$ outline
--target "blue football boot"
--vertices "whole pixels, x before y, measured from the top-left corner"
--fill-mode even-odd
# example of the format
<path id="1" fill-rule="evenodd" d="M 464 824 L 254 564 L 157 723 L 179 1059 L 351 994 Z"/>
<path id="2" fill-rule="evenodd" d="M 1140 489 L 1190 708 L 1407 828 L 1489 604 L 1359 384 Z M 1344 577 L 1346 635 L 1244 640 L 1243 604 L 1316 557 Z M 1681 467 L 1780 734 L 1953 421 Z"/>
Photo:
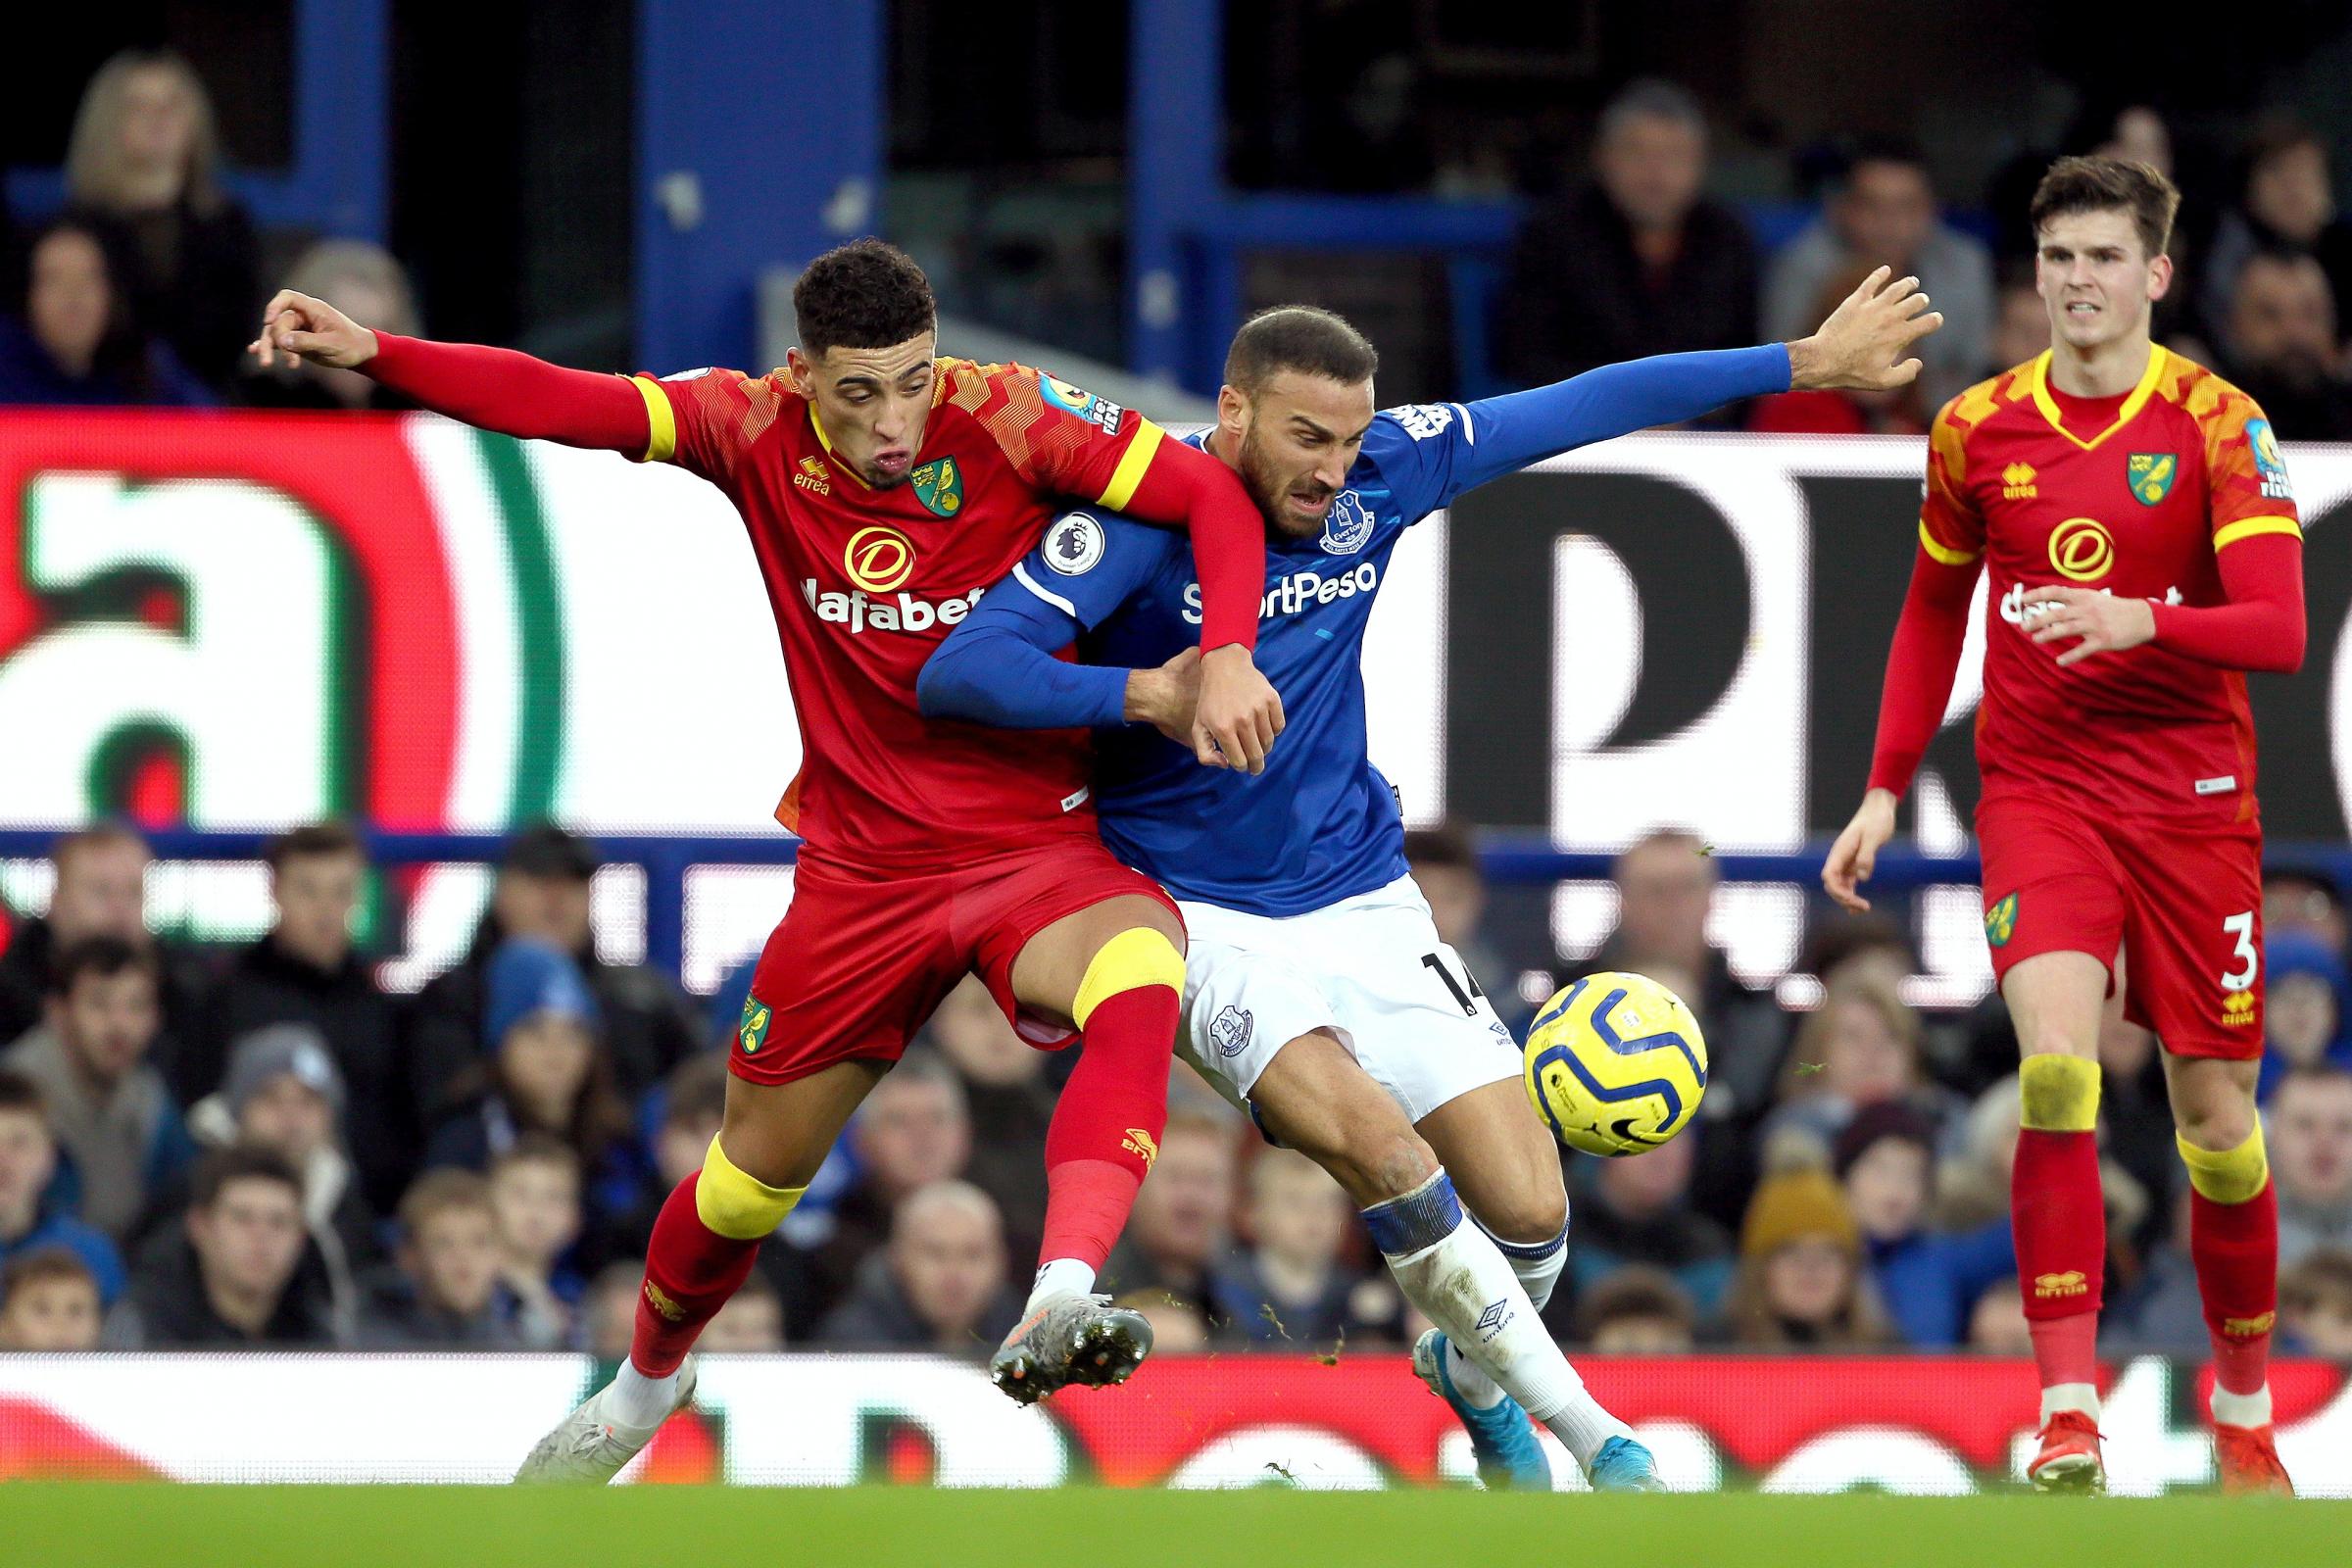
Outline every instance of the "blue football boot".
<path id="1" fill-rule="evenodd" d="M 1490 1490 L 1551 1491 L 1552 1481 L 1550 1464 L 1523 1407 L 1507 1394 L 1495 1404 L 1484 1410 L 1473 1406 L 1459 1396 L 1446 1369 L 1447 1341 L 1441 1330 L 1431 1329 L 1422 1336 L 1413 1351 L 1414 1371 L 1431 1391 L 1446 1400 L 1469 1433 L 1480 1477 Z"/>
<path id="2" fill-rule="evenodd" d="M 1656 1474 L 1653 1455 L 1645 1446 L 1631 1437 L 1619 1436 L 1606 1441 L 1595 1455 L 1590 1470 L 1589 1481 L 1595 1493 L 1665 1492 L 1666 1488 Z"/>

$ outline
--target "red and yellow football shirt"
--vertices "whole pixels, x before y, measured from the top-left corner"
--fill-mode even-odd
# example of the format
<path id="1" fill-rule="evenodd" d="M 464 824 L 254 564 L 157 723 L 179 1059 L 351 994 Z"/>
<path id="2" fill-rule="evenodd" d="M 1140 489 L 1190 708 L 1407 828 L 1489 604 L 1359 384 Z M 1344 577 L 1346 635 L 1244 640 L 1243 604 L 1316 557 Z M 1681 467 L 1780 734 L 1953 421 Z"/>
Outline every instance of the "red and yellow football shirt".
<path id="1" fill-rule="evenodd" d="M 2244 538 L 2301 531 L 2286 474 L 2268 421 L 2250 397 L 2202 367 L 2157 346 L 2142 380 L 2120 400 L 2070 400 L 2049 384 L 2049 353 L 1961 393 L 1935 419 L 1920 526 L 1922 545 L 1936 560 L 1959 566 L 1982 557 L 1988 571 L 1984 695 L 1977 716 L 1977 747 L 1985 794 L 2067 792 L 2105 813 L 2189 821 L 2246 821 L 2255 819 L 2255 737 L 2242 675 L 2151 645 L 2058 666 L 2065 644 L 2035 645 L 2025 626 L 2024 594 L 2043 585 L 2082 587 L 2194 607 L 2226 604 L 2216 558 Z"/>
<path id="2" fill-rule="evenodd" d="M 915 680 L 928 655 L 982 594 L 1034 548 L 1054 511 L 1067 500 L 1120 510 L 1133 498 L 1163 443 L 1162 430 L 1134 413 L 1024 368 L 939 360 L 931 413 L 909 481 L 877 491 L 834 458 L 812 406 L 777 374 L 757 377 L 719 368 L 636 380 L 652 421 L 648 460 L 672 462 L 719 485 L 744 516 L 776 621 L 804 746 L 804 763 L 777 809 L 778 819 L 825 855 L 883 869 L 968 861 L 974 853 L 1095 831 L 1087 785 L 1092 752 L 1084 731 L 1010 731 L 921 716 Z"/>

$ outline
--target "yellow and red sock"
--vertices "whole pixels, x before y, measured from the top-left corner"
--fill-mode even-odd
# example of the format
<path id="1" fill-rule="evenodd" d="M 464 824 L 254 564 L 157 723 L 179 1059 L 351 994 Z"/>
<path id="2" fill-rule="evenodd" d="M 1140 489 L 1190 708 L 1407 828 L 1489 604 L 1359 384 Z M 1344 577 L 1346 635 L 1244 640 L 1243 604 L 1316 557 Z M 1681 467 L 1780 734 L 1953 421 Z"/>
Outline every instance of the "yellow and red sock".
<path id="1" fill-rule="evenodd" d="M 1040 1261 L 1074 1259 L 1090 1271 L 1101 1269 L 1123 1227 L 1141 1184 L 1156 1156 L 1166 1119 L 1166 1091 L 1181 1002 L 1183 958 L 1166 936 L 1146 926 L 1119 933 L 1099 950 L 1083 977 L 1072 1012 L 1083 1036 L 1080 1058 L 1056 1104 L 1044 1147 L 1049 1188 Z"/>
<path id="2" fill-rule="evenodd" d="M 2044 1390 L 2090 1390 L 2096 1383 L 2096 1327 L 2103 1288 L 2105 1229 L 2095 1132 L 2100 1077 L 2095 1060 L 2052 1054 L 2025 1056 L 2020 1071 L 2021 1132 L 2013 1168 L 2011 1205 L 2023 1302 Z"/>
<path id="3" fill-rule="evenodd" d="M 2230 1151 L 2208 1151 L 2179 1139 L 2179 1149 L 2192 1184 L 2190 1250 L 2215 1357 L 2217 1393 L 2240 1396 L 2258 1396 L 2267 1385 L 2267 1363 L 2277 1307 L 2278 1226 L 2277 1196 L 2270 1175 L 2259 1121 L 2248 1139 Z"/>
<path id="4" fill-rule="evenodd" d="M 714 1137 L 701 1171 L 686 1176 L 663 1203 L 649 1239 L 646 1273 L 639 1297 L 630 1356 L 631 1365 L 650 1378 L 663 1378 L 676 1371 L 702 1329 L 748 1278 L 760 1245 L 798 1201 L 807 1189 L 778 1189 L 760 1182 L 733 1165 Z"/>

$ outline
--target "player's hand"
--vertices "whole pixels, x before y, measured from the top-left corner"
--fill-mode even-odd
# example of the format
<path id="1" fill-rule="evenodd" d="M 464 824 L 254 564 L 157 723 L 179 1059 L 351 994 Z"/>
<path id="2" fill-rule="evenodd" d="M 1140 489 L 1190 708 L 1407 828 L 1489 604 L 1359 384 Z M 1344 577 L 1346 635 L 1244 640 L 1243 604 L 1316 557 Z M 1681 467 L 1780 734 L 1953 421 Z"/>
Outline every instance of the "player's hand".
<path id="1" fill-rule="evenodd" d="M 2058 655 L 2056 662 L 2063 668 L 2096 653 L 2126 650 L 2148 643 L 2155 637 L 2153 608 L 2147 600 L 2083 589 L 2049 586 L 2031 590 L 2023 599 L 2023 625 L 2036 644 L 2079 637 L 2078 645 Z"/>
<path id="2" fill-rule="evenodd" d="M 1157 668 L 1130 670 L 1127 680 L 1124 716 L 1128 721 L 1149 723 L 1176 743 L 1191 746 L 1201 682 L 1201 657 L 1197 647 L 1188 647 Z"/>
<path id="3" fill-rule="evenodd" d="M 1858 885 L 1868 880 L 1874 871 L 1876 855 L 1891 837 L 1895 826 L 1897 798 L 1888 790 L 1875 788 L 1867 791 L 1859 809 L 1835 842 L 1822 872 L 1823 887 L 1838 905 L 1855 913 L 1867 911 L 1871 906 L 1858 892 Z"/>
<path id="4" fill-rule="evenodd" d="M 1282 702 L 1276 691 L 1254 664 L 1250 649 L 1231 643 L 1202 656 L 1200 696 L 1190 737 L 1199 761 L 1205 766 L 1223 766 L 1262 774 L 1265 757 L 1285 725 Z"/>
<path id="5" fill-rule="evenodd" d="M 1874 270 L 1809 337 L 1789 343 L 1792 390 L 1831 389 L 1881 391 L 1906 386 L 1921 372 L 1922 361 L 1908 355 L 1913 345 L 1942 324 L 1942 315 L 1928 309 L 1929 299 L 1914 276 L 1887 281 L 1890 269 L 1884 266 Z"/>
<path id="6" fill-rule="evenodd" d="M 334 368 L 357 368 L 378 352 L 377 336 L 323 301 L 290 290 L 280 290 L 265 309 L 260 335 L 246 347 L 263 368 L 273 368 L 282 359 L 288 365 L 304 361 Z"/>

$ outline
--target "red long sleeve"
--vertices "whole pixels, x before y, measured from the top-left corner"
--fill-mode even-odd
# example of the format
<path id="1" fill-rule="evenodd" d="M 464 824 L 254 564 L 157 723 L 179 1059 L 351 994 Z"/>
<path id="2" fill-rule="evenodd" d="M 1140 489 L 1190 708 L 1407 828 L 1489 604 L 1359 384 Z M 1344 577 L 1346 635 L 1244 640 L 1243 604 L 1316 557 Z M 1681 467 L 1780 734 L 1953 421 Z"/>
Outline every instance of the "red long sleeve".
<path id="1" fill-rule="evenodd" d="M 426 408 L 482 428 L 524 439 L 545 439 L 577 447 L 615 451 L 642 459 L 651 443 L 651 420 L 644 395 L 628 377 L 560 368 L 515 351 L 476 345 L 433 342 L 377 331 L 378 353 L 360 369 Z"/>
<path id="2" fill-rule="evenodd" d="M 1916 554 L 1914 570 L 1887 658 L 1869 788 L 1889 790 L 1899 797 L 1907 791 L 1924 753 L 1941 724 L 1965 641 L 1968 612 L 1981 566 L 1973 559 L 1962 564 L 1942 564 L 1923 549 Z"/>
<path id="3" fill-rule="evenodd" d="M 1190 531 L 1202 596 L 1202 652 L 1236 644 L 1253 651 L 1266 579 L 1264 519 L 1237 474 L 1210 454 L 1171 439 L 1161 442 L 1125 511 L 1146 521 L 1186 526 Z"/>
<path id="4" fill-rule="evenodd" d="M 2300 534 L 2272 532 L 2241 539 L 2221 550 L 2217 563 L 2228 604 L 2211 607 L 2154 604 L 2155 645 L 2190 659 L 2230 669 L 2291 672 L 2302 664 L 2307 638 Z"/>

